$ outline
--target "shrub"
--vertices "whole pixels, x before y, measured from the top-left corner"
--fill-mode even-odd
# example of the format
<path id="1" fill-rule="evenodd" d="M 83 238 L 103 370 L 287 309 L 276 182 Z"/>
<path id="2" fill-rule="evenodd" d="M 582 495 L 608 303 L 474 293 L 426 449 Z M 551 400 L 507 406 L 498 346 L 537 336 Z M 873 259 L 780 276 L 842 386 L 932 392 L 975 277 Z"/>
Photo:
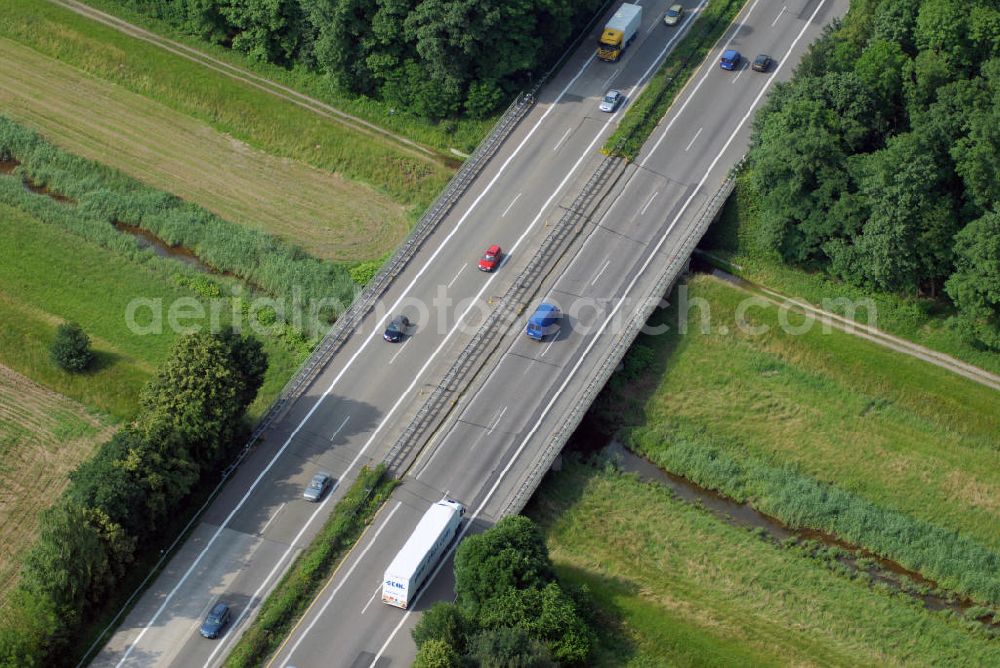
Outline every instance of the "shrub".
<path id="1" fill-rule="evenodd" d="M 68 322 L 60 325 L 57 329 L 55 338 L 50 348 L 50 355 L 54 364 L 65 371 L 72 373 L 79 373 L 87 369 L 93 361 L 93 355 L 89 338 L 80 325 L 74 322 Z"/>

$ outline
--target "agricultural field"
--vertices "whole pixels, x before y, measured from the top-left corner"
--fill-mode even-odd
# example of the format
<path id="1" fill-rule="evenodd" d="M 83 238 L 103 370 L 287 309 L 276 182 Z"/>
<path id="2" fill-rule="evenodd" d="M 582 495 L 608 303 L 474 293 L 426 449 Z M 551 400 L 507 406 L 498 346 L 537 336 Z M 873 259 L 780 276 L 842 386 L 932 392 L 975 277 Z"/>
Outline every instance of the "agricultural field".
<path id="1" fill-rule="evenodd" d="M 8 39 L 0 39 L 9 66 L 0 71 L 0 107 L 6 115 L 39 131 L 51 141 L 73 153 L 123 171 L 152 186 L 167 191 L 199 205 L 225 219 L 268 232 L 324 260 L 352 262 L 378 258 L 390 250 L 408 233 L 410 222 L 406 207 L 371 187 L 295 160 L 277 157 L 220 132 L 193 117 L 178 112 L 158 102 L 96 78 Z"/>
<path id="2" fill-rule="evenodd" d="M 1000 661 L 1000 648 L 983 627 L 951 614 L 925 610 L 912 599 L 833 570 L 797 550 L 723 521 L 704 508 L 676 498 L 669 490 L 606 467 L 597 468 L 570 458 L 559 473 L 551 474 L 536 494 L 526 513 L 541 524 L 559 577 L 586 586 L 595 602 L 601 634 L 595 665 L 610 666 L 857 665 L 958 666 L 993 665 Z"/>
<path id="3" fill-rule="evenodd" d="M 66 477 L 80 462 L 89 457 L 99 443 L 110 437 L 113 428 L 107 418 L 88 409 L 79 403 L 53 392 L 0 364 L 0 599 L 16 579 L 20 551 L 31 542 L 36 531 L 38 514 L 58 499 L 67 482 Z"/>
<path id="4" fill-rule="evenodd" d="M 349 262 L 377 259 L 393 248 L 450 177 L 453 168 L 440 157 L 341 124 L 245 83 L 75 14 L 55 4 L 0 0 L 0 36 L 5 53 L 17 64 L 0 72 L 0 108 L 16 120 L 28 124 L 71 152 L 111 165 L 228 218 L 277 235 L 323 258 Z"/>
<path id="5" fill-rule="evenodd" d="M 995 569 L 1000 549 L 1000 402 L 997 392 L 934 366 L 834 329 L 825 334 L 819 322 L 806 333 L 782 331 L 777 306 L 759 303 L 747 311 L 748 324 L 769 328 L 757 336 L 734 326 L 736 309 L 750 294 L 712 277 L 698 276 L 687 286 L 686 301 L 695 305 L 682 317 L 676 305 L 658 315 L 672 330 L 661 336 L 641 336 L 626 359 L 624 372 L 612 378 L 592 412 L 607 433 L 613 433 L 661 467 L 755 507 L 790 524 L 826 531 L 920 572 L 947 587 L 984 602 L 1000 604 L 1000 588 Z M 710 326 L 703 332 L 701 316 L 710 312 Z M 790 315 L 790 324 L 802 324 L 802 316 Z M 680 324 L 687 325 L 687 334 L 678 334 Z"/>
<path id="6" fill-rule="evenodd" d="M 201 295 L 180 283 L 185 274 L 175 263 L 161 260 L 149 253 L 134 260 L 93 244 L 9 206 L 0 204 L 0 247 L 19 249 L 6 257 L 0 268 L 0 363 L 87 406 L 93 407 L 119 419 L 128 419 L 136 409 L 138 392 L 167 354 L 177 335 L 166 326 L 160 334 L 134 335 L 125 324 L 126 305 L 134 298 L 162 299 L 165 305 L 181 298 L 200 299 Z M 95 370 L 83 375 L 71 375 L 53 367 L 47 354 L 57 326 L 64 320 L 78 321 L 91 338 L 96 354 Z M 263 340 L 271 362 L 264 388 L 251 412 L 261 414 L 298 363 L 296 352 L 275 339 Z"/>

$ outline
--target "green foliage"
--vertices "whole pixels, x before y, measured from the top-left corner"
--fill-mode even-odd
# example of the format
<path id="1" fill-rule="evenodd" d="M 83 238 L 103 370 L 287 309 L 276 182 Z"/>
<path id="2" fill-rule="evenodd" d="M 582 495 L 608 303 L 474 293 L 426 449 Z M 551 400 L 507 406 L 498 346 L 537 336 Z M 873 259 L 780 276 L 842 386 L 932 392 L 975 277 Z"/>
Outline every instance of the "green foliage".
<path id="1" fill-rule="evenodd" d="M 956 270 L 946 283 L 946 290 L 958 307 L 960 315 L 958 319 L 959 326 L 966 330 L 970 339 L 975 340 L 996 351 L 1000 351 L 1000 213 L 991 212 L 967 225 L 955 238 Z"/>
<path id="2" fill-rule="evenodd" d="M 219 463 L 234 451 L 240 420 L 261 385 L 267 362 L 259 342 L 226 329 L 220 334 L 193 334 L 179 340 L 162 369 L 143 392 L 143 411 L 72 475 L 70 485 L 59 501 L 41 516 L 39 538 L 24 559 L 18 591 L 25 593 L 14 597 L 11 605 L 24 605 L 32 599 L 50 607 L 58 616 L 48 629 L 38 630 L 30 645 L 0 649 L 4 654 L 31 655 L 29 664 L 66 651 L 62 644 L 111 597 L 142 547 L 155 543 L 164 520 L 184 505 L 200 479 L 217 475 Z M 0 620 L 0 643 L 17 631 L 11 627 L 28 613 L 17 609 Z"/>
<path id="3" fill-rule="evenodd" d="M 422 648 L 426 642 L 438 641 L 461 653 L 465 650 L 465 637 L 469 629 L 469 625 L 458 607 L 449 603 L 439 601 L 433 604 L 430 609 L 423 613 L 419 622 L 412 632 L 413 638 L 418 648 Z"/>
<path id="4" fill-rule="evenodd" d="M 373 469 L 364 466 L 351 487 L 337 504 L 332 514 L 308 548 L 301 554 L 264 602 L 259 613 L 234 647 L 225 662 L 226 668 L 237 668 L 261 665 L 281 643 L 287 633 L 308 607 L 342 558 L 356 541 L 398 482 L 387 475 L 385 466 L 381 464 Z M 452 665 L 445 663 L 430 663 L 429 665 Z"/>
<path id="5" fill-rule="evenodd" d="M 458 668 L 462 665 L 459 653 L 444 640 L 432 639 L 419 646 L 412 668 Z"/>
<path id="6" fill-rule="evenodd" d="M 482 631 L 471 637 L 469 641 L 470 650 L 468 656 L 473 665 L 485 668 L 547 668 L 556 664 L 552 660 L 546 647 L 526 630 L 521 628 L 502 627 Z"/>
<path id="7" fill-rule="evenodd" d="M 634 159 L 691 75 L 700 64 L 717 40 L 728 27 L 744 3 L 739 0 L 710 0 L 705 8 L 700 11 L 691 30 L 672 51 L 663 65 L 653 76 L 637 100 L 630 104 L 616 129 L 604 144 L 604 152 Z"/>
<path id="8" fill-rule="evenodd" d="M 229 272 L 269 294 L 286 299 L 296 299 L 306 304 L 335 304 L 320 314 L 329 321 L 335 318 L 354 298 L 354 285 L 346 267 L 317 259 L 265 233 L 223 220 L 203 209 L 145 185 L 120 172 L 64 152 L 31 131 L 0 115 L 0 154 L 17 159 L 21 163 L 17 172 L 33 182 L 71 199 L 71 205 L 57 203 L 50 198 L 25 192 L 17 178 L 0 177 L 0 201 L 17 207 L 105 247 L 134 257 L 150 251 L 138 251 L 134 239 L 115 230 L 114 223 L 133 225 L 146 230 L 169 245 L 191 249 L 203 263 L 220 273 Z M 218 290 L 217 283 L 202 276 L 183 279 L 197 291 L 210 295 Z"/>
<path id="9" fill-rule="evenodd" d="M 53 363 L 60 368 L 71 373 L 79 373 L 85 370 L 92 362 L 94 357 L 90 345 L 90 339 L 77 322 L 62 323 L 57 329 L 55 338 L 50 347 L 50 355 Z"/>
<path id="10" fill-rule="evenodd" d="M 784 261 L 807 268 L 821 268 L 853 285 L 936 297 L 958 267 L 956 233 L 997 206 L 1000 195 L 1000 131 L 1000 60 L 996 48 L 1000 9 L 985 0 L 965 4 L 954 0 L 876 0 L 853 4 L 847 16 L 814 43 L 790 82 L 776 87 L 754 122 L 749 160 L 752 187 L 758 198 L 753 235 L 764 249 L 776 250 Z M 960 311 L 972 308 L 974 313 L 958 316 L 964 332 L 990 347 L 991 327 L 975 325 L 1000 317 L 997 304 L 969 298 L 954 302 Z M 958 278 L 949 296 L 964 282 Z"/>
<path id="11" fill-rule="evenodd" d="M 496 111 L 512 92 L 526 83 L 529 73 L 543 69 L 560 55 L 566 42 L 603 4 L 602 0 L 400 0 L 385 2 L 366 0 L 216 0 L 196 6 L 177 0 L 114 0 L 118 3 L 159 18 L 182 30 L 219 43 L 226 43 L 256 59 L 282 64 L 298 64 L 321 71 L 340 88 L 373 97 L 422 117 L 437 119 L 458 115 L 463 110 L 473 118 L 483 118 Z"/>
<path id="12" fill-rule="evenodd" d="M 457 603 L 437 603 L 421 617 L 412 633 L 419 650 L 418 661 L 451 661 L 460 655 L 471 665 L 504 667 L 519 666 L 585 665 L 596 637 L 582 611 L 588 604 L 581 590 L 566 591 L 555 579 L 545 543 L 536 525 L 524 516 L 505 517 L 488 531 L 465 538 L 454 555 Z"/>
<path id="13" fill-rule="evenodd" d="M 472 618 L 476 618 L 499 596 L 509 589 L 540 588 L 552 578 L 547 549 L 540 533 L 534 523 L 521 515 L 501 519 L 491 531 L 467 537 L 457 551 L 454 559 L 456 583 L 457 605 Z"/>
<path id="14" fill-rule="evenodd" d="M 362 287 L 366 285 L 375 277 L 387 258 L 378 259 L 359 263 L 350 268 L 349 272 L 352 281 L 357 285 Z"/>

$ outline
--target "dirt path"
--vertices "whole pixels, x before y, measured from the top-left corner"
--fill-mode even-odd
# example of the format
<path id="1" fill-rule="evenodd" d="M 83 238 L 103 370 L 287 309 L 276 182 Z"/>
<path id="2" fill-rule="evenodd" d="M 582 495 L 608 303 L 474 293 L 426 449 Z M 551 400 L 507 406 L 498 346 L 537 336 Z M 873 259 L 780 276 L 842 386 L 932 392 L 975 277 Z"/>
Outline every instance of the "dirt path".
<path id="1" fill-rule="evenodd" d="M 191 47 L 158 35 L 75 0 L 49 0 L 53 3 L 124 33 L 152 44 L 183 58 L 202 65 L 226 76 L 240 81 L 360 132 L 388 140 L 401 145 L 411 153 L 432 161 L 445 163 L 446 159 L 434 151 L 411 140 L 351 114 L 342 111 L 326 103 L 240 67 L 230 64 Z"/>
<path id="2" fill-rule="evenodd" d="M 935 365 L 995 390 L 1000 391 L 1000 376 L 942 353 L 890 334 L 876 328 L 818 308 L 806 302 L 789 297 L 716 268 L 712 270 L 713 275 L 777 306 L 787 306 L 802 314 L 816 318 L 836 329 L 868 340 L 896 351 Z"/>

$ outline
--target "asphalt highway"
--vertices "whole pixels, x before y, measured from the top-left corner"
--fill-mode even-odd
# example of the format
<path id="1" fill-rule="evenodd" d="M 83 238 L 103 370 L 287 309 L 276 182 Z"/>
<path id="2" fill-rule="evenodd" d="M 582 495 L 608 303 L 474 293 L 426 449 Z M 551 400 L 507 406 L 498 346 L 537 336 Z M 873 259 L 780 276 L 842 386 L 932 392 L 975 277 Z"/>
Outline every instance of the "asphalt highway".
<path id="1" fill-rule="evenodd" d="M 452 211 L 390 287 L 381 304 L 225 486 L 187 540 L 137 602 L 93 662 L 100 666 L 219 665 L 262 601 L 297 554 L 311 540 L 360 466 L 380 461 L 408 419 L 408 414 L 472 335 L 494 296 L 503 294 L 565 205 L 600 160 L 599 149 L 621 115 L 598 112 L 598 100 L 609 87 L 619 87 L 631 99 L 690 23 L 669 29 L 660 22 L 668 0 L 644 1 L 644 19 L 637 39 L 617 65 L 593 59 L 597 28 L 539 95 L 538 104 L 521 123 Z M 221 600 L 232 606 L 234 621 L 219 640 L 202 639 L 197 631 L 208 609 Z M 336 489 L 319 505 L 301 499 L 305 484 L 316 471 L 328 471 L 339 481 Z M 380 336 L 389 316 L 404 312 L 414 324 L 402 344 L 386 344 Z M 480 273 L 475 265 L 484 248 L 498 242 L 508 255 L 494 274 Z M 406 507 L 421 514 L 425 503 L 441 495 L 431 486 L 415 497 L 409 484 L 399 498 L 414 498 Z M 355 658 L 329 649 L 323 653 L 322 665 L 352 663 Z M 398 519 L 410 518 L 400 510 Z"/>
<path id="2" fill-rule="evenodd" d="M 524 322 L 513 324 L 500 352 L 482 373 L 485 378 L 442 432 L 420 453 L 395 494 L 270 664 L 281 667 L 409 665 L 416 650 L 409 634 L 420 611 L 435 601 L 452 599 L 451 563 L 446 560 L 407 613 L 380 603 L 381 574 L 428 506 L 446 494 L 469 507 L 464 532 L 480 530 L 494 523 L 535 461 L 539 444 L 568 410 L 581 382 L 605 353 L 623 313 L 638 306 L 633 300 L 694 224 L 699 211 L 746 149 L 752 115 L 774 82 L 788 77 L 809 43 L 819 35 L 824 24 L 847 11 L 848 0 L 814 0 L 787 4 L 751 0 L 657 128 L 627 179 L 620 183 L 588 227 L 583 241 L 534 303 L 549 301 L 559 304 L 565 315 L 561 333 L 539 344 L 520 334 Z M 724 48 L 737 48 L 745 56 L 741 68 L 731 73 L 718 69 L 717 57 Z M 769 73 L 751 72 L 748 61 L 763 51 L 777 60 Z"/>

